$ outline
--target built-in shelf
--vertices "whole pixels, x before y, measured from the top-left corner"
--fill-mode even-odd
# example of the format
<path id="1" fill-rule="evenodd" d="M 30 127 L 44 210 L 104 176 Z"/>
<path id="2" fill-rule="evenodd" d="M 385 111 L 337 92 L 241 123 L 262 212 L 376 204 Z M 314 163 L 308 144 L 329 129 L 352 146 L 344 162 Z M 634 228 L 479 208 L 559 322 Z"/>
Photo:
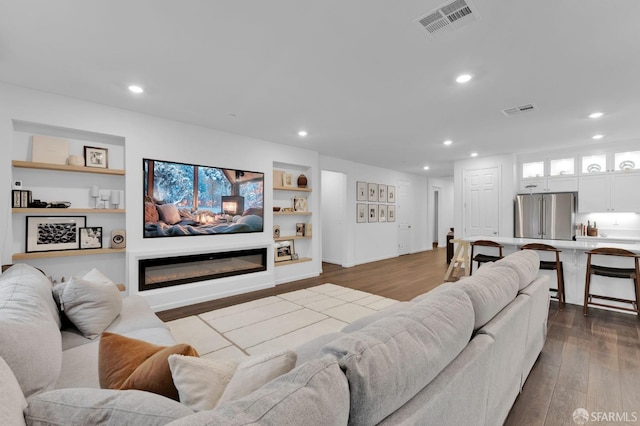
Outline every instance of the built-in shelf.
<path id="1" fill-rule="evenodd" d="M 309 212 L 273 212 L 274 215 L 310 215 L 313 213 Z"/>
<path id="2" fill-rule="evenodd" d="M 297 240 L 295 239 L 310 239 L 313 237 L 309 236 L 282 236 L 280 237 L 274 238 L 274 241 Z"/>
<path id="3" fill-rule="evenodd" d="M 300 258 L 296 260 L 291 260 L 285 261 L 275 262 L 275 267 L 289 265 L 297 263 L 309 262 L 313 260 L 310 258 Z"/>
<path id="4" fill-rule="evenodd" d="M 102 174 L 115 175 L 125 175 L 125 170 L 119 169 L 97 168 L 90 167 L 55 164 L 12 160 L 13 167 L 35 169 L 50 170 L 61 171 L 78 172 Z"/>
<path id="5" fill-rule="evenodd" d="M 105 213 L 114 214 L 123 214 L 127 211 L 124 209 L 112 209 L 90 208 L 12 208 L 12 213 L 42 214 L 58 214 L 56 215 L 67 213 L 82 213 L 101 214 Z"/>
<path id="6" fill-rule="evenodd" d="M 310 192 L 313 190 L 310 188 L 290 187 L 282 187 L 278 186 L 280 187 L 275 187 L 272 189 L 277 190 L 287 191 L 302 192 Z"/>
<path id="7" fill-rule="evenodd" d="M 20 253 L 13 254 L 12 261 L 44 258 L 68 257 L 73 256 L 102 255 L 107 254 L 124 253 L 127 249 L 119 249 L 103 248 L 101 249 L 92 249 L 74 250 L 54 251 L 42 252 Z"/>

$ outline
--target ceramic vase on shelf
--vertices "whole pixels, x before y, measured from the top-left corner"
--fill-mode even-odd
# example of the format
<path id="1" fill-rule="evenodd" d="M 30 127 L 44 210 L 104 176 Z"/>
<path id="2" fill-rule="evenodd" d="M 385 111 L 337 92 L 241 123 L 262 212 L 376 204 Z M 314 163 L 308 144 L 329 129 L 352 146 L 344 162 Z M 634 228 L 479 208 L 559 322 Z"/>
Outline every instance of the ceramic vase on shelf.
<path id="1" fill-rule="evenodd" d="M 307 178 L 304 174 L 300 174 L 297 179 L 297 186 L 301 188 L 306 188 L 308 183 Z"/>

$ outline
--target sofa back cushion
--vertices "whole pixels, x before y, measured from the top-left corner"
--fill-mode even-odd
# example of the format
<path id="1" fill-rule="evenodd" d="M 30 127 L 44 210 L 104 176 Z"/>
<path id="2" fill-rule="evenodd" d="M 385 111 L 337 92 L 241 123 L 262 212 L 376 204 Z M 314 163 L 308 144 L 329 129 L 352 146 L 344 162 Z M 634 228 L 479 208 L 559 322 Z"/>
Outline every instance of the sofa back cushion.
<path id="1" fill-rule="evenodd" d="M 536 251 L 530 250 L 522 250 L 508 255 L 496 262 L 496 266 L 504 266 L 512 268 L 518 275 L 519 281 L 518 291 L 519 291 L 526 287 L 538 276 L 540 259 Z"/>
<path id="2" fill-rule="evenodd" d="M 470 299 L 463 290 L 452 288 L 447 291 L 442 291 L 404 310 L 381 319 L 362 329 L 346 335 L 326 345 L 321 352 L 337 357 L 349 383 L 351 405 L 348 424 L 357 425 L 376 424 L 410 400 L 448 365 L 466 346 L 472 334 L 474 321 L 473 309 Z"/>
<path id="3" fill-rule="evenodd" d="M 19 383 L 23 392 L 26 397 L 42 391 L 52 389 L 60 373 L 62 356 L 60 326 L 57 310 L 51 291 L 51 285 L 40 271 L 27 265 L 21 264 L 12 267 L 0 276 L 0 355 L 10 367 Z"/>
<path id="4" fill-rule="evenodd" d="M 25 424 L 23 414 L 23 410 L 28 406 L 19 384 L 12 371 L 1 356 L 0 358 L 0 424 L 21 426 Z"/>

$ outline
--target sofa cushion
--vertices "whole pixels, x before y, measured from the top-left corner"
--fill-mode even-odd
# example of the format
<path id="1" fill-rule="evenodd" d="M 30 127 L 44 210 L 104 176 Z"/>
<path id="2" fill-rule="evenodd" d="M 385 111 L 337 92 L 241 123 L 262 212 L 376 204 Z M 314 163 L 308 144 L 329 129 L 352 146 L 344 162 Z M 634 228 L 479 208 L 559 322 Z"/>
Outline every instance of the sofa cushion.
<path id="1" fill-rule="evenodd" d="M 411 302 L 404 301 L 395 303 L 377 312 L 364 316 L 345 326 L 341 331 L 345 333 L 349 333 L 363 328 L 369 325 L 378 320 L 396 312 L 398 312 L 408 308 L 409 306 L 413 306 Z"/>
<path id="2" fill-rule="evenodd" d="M 402 311 L 381 319 L 365 328 L 346 335 L 326 345 L 320 353 L 336 357 L 348 380 L 350 391 L 350 411 L 349 424 L 358 425 L 376 424 L 407 402 L 444 369 L 466 346 L 472 334 L 474 321 L 473 307 L 467 294 L 459 288 L 451 288 Z"/>
<path id="3" fill-rule="evenodd" d="M 213 410 L 205 411 L 171 422 L 169 426 L 190 426 L 221 425 L 230 426 L 256 424 L 274 426 L 303 424 L 307 426 L 344 425 L 348 422 L 349 410 L 349 390 L 347 381 L 334 357 L 325 357 L 312 360 L 263 386 L 259 389 L 241 399 L 223 404 Z"/>
<path id="4" fill-rule="evenodd" d="M 96 425 L 129 425 L 160 426 L 192 414 L 192 410 L 181 404 L 156 394 L 137 390 L 118 391 L 114 390 L 78 388 L 71 389 L 60 389 L 39 394 L 29 399 L 29 404 L 25 412 L 25 418 L 29 425 L 68 425 L 73 426 Z"/>
<path id="5" fill-rule="evenodd" d="M 27 406 L 27 403 L 19 384 L 16 378 L 7 363 L 0 357 L 0 424 L 17 426 L 25 424 L 24 420 L 23 411 Z"/>
<path id="6" fill-rule="evenodd" d="M 117 389 L 133 389 L 144 390 L 155 393 L 177 400 L 179 399 L 177 390 L 172 379 L 168 361 L 168 357 L 173 354 L 193 356 L 198 356 L 197 350 L 186 344 L 180 344 L 169 347 L 158 346 L 144 341 L 106 332 L 100 338 L 98 361 L 98 369 L 100 385 L 102 388 Z"/>
<path id="7" fill-rule="evenodd" d="M 313 359 L 317 358 L 319 352 L 326 344 L 346 334 L 342 332 L 334 332 L 321 335 L 299 346 L 295 349 L 297 357 L 296 366 L 299 366 Z"/>
<path id="8" fill-rule="evenodd" d="M 108 283 L 90 281 L 85 279 L 71 278 L 68 282 L 62 283 L 54 287 L 54 292 L 58 294 L 62 310 L 78 330 L 87 338 L 94 339 L 98 337 L 120 313 L 122 306 L 122 298 L 117 288 L 112 282 Z"/>
<path id="9" fill-rule="evenodd" d="M 540 261 L 537 252 L 530 250 L 521 250 L 504 257 L 496 262 L 496 266 L 506 266 L 511 268 L 518 274 L 519 282 L 518 291 L 521 290 L 527 286 L 537 277 L 539 270 L 539 265 Z"/>
<path id="10" fill-rule="evenodd" d="M 473 305 L 475 318 L 474 325 L 474 331 L 487 323 L 516 297 L 518 289 L 518 275 L 513 269 L 496 265 L 492 267 L 484 273 L 477 273 L 457 283 L 469 296 Z"/>

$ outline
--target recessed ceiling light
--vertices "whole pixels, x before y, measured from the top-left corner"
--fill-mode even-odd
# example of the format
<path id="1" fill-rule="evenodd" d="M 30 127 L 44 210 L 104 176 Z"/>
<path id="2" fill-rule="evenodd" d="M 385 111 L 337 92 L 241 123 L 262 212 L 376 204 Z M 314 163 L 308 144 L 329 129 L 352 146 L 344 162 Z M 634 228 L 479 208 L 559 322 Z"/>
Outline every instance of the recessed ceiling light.
<path id="1" fill-rule="evenodd" d="M 602 134 L 598 134 L 593 136 L 592 135 L 592 139 L 597 139 L 595 140 L 603 138 L 603 135 Z"/>
<path id="2" fill-rule="evenodd" d="M 472 78 L 473 77 L 469 74 L 461 74 L 456 78 L 456 82 L 461 83 L 465 83 L 471 80 Z"/>
<path id="3" fill-rule="evenodd" d="M 477 157 L 478 155 L 478 153 L 476 152 L 474 152 L 469 155 L 472 157 Z"/>
<path id="4" fill-rule="evenodd" d="M 302 137 L 303 137 L 307 136 L 308 132 L 304 130 L 300 130 L 299 132 L 298 130 L 298 135 Z"/>
<path id="5" fill-rule="evenodd" d="M 423 169 L 425 170 L 429 170 L 429 166 L 424 166 Z"/>
<path id="6" fill-rule="evenodd" d="M 591 114 L 590 113 L 589 118 L 594 118 L 592 119 L 599 118 L 604 115 L 603 114 L 602 112 L 595 112 Z"/>
<path id="7" fill-rule="evenodd" d="M 452 144 L 452 141 L 450 140 L 446 140 L 442 143 L 447 146 Z"/>
<path id="8" fill-rule="evenodd" d="M 144 92 L 144 89 L 141 87 L 137 85 L 131 85 L 127 87 L 132 92 L 138 94 L 140 94 Z"/>

